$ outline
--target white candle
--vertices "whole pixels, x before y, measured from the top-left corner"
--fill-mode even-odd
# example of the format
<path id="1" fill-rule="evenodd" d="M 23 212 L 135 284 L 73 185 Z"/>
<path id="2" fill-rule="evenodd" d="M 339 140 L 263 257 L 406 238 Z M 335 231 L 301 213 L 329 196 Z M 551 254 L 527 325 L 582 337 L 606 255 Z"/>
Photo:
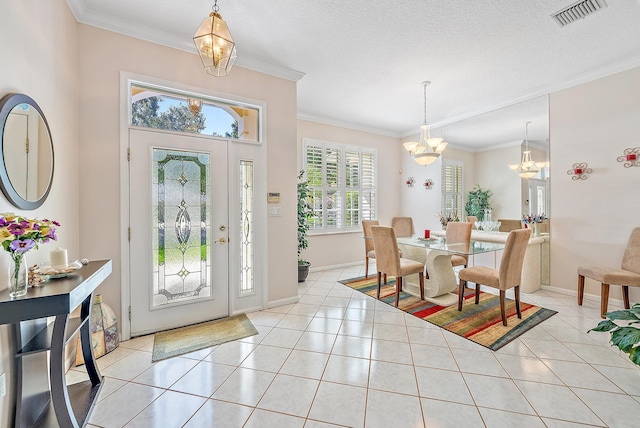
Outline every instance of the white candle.
<path id="1" fill-rule="evenodd" d="M 52 267 L 66 267 L 68 264 L 68 260 L 67 251 L 68 250 L 58 247 L 50 252 L 50 261 Z"/>

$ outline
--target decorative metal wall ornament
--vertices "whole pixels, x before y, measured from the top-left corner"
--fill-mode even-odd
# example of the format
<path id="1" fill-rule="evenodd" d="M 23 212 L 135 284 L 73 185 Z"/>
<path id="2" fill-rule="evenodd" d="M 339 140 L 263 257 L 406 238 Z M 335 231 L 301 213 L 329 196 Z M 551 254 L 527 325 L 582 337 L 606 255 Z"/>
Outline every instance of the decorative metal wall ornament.
<path id="1" fill-rule="evenodd" d="M 572 180 L 584 180 L 588 178 L 588 174 L 592 174 L 592 169 L 588 167 L 587 163 L 581 162 L 583 163 L 574 163 L 571 170 L 570 168 L 567 172 L 568 175 L 572 175 Z"/>
<path id="2" fill-rule="evenodd" d="M 634 148 L 628 148 L 624 149 L 624 154 L 616 159 L 619 162 L 624 162 L 624 168 L 636 167 L 640 167 L 640 147 L 636 147 Z"/>
<path id="3" fill-rule="evenodd" d="M 414 178 L 413 177 L 409 177 L 406 181 L 405 184 L 409 187 L 413 187 L 413 185 L 415 182 Z"/>
<path id="4" fill-rule="evenodd" d="M 432 179 L 427 178 L 424 182 L 423 184 L 425 189 L 428 190 L 432 189 L 434 184 Z"/>
<path id="5" fill-rule="evenodd" d="M 235 43 L 232 38 L 226 23 L 218 12 L 217 0 L 214 0 L 214 5 L 210 14 L 202 22 L 195 34 L 193 38 L 196 47 L 207 73 L 219 77 L 228 75 L 237 57 Z"/>

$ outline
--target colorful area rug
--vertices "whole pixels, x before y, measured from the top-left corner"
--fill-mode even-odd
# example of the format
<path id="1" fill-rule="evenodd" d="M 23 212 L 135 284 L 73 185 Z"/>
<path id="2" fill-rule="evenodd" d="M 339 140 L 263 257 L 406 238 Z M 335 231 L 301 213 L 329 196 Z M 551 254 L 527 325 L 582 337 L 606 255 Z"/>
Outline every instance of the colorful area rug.
<path id="1" fill-rule="evenodd" d="M 165 331 L 161 332 L 155 334 L 152 361 L 153 362 L 185 354 L 223 343 L 258 334 L 258 332 L 248 318 L 244 314 Z"/>
<path id="2" fill-rule="evenodd" d="M 499 296 L 489 293 L 481 292 L 479 305 L 474 305 L 475 289 L 468 288 L 465 293 L 465 301 L 461 312 L 457 310 L 457 304 L 449 307 L 443 307 L 403 292 L 401 294 L 398 308 L 406 312 L 490 349 L 496 351 L 533 327 L 557 313 L 557 312 L 520 301 L 522 319 L 517 318 L 514 300 L 507 299 L 507 308 L 508 326 L 503 326 L 501 317 Z M 361 277 L 338 281 L 375 299 L 377 288 L 377 276 L 367 278 Z M 381 300 L 394 307 L 395 299 L 395 278 L 389 276 L 388 283 L 381 288 Z"/>

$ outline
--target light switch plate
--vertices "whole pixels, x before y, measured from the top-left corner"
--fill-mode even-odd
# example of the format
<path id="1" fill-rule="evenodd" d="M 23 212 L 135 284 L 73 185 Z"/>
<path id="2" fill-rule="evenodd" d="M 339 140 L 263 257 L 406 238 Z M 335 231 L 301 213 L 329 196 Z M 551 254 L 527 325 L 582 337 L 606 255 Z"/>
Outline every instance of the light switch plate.
<path id="1" fill-rule="evenodd" d="M 270 207 L 269 210 L 269 216 L 274 217 L 281 217 L 281 207 L 277 206 L 278 207 Z"/>

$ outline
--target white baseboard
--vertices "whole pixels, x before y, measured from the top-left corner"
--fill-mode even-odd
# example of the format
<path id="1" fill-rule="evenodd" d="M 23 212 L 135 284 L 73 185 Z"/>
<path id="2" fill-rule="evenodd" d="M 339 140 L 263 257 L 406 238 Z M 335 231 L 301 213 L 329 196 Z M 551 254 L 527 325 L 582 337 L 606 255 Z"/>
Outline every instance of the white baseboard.
<path id="1" fill-rule="evenodd" d="M 245 308 L 241 310 L 233 311 L 230 315 L 230 316 L 234 316 L 238 315 L 243 314 L 260 311 L 260 310 L 264 309 L 260 306 L 255 306 L 257 307 Z"/>
<path id="2" fill-rule="evenodd" d="M 573 290 L 547 285 L 542 285 L 541 290 L 545 291 L 549 291 L 557 293 L 571 296 L 575 296 L 577 305 L 577 290 Z M 596 302 L 600 305 L 601 299 L 601 295 L 596 295 L 584 293 L 584 300 Z M 609 302 L 619 306 L 623 306 L 623 300 L 617 299 L 609 298 Z"/>
<path id="3" fill-rule="evenodd" d="M 335 265 L 325 266 L 314 268 L 310 268 L 310 272 L 317 272 L 336 269 L 363 265 L 365 263 L 361 262 L 353 262 L 349 263 Z"/>
<path id="4" fill-rule="evenodd" d="M 299 296 L 295 296 L 293 297 L 267 302 L 267 304 L 266 309 L 292 304 L 298 303 L 299 299 Z"/>

